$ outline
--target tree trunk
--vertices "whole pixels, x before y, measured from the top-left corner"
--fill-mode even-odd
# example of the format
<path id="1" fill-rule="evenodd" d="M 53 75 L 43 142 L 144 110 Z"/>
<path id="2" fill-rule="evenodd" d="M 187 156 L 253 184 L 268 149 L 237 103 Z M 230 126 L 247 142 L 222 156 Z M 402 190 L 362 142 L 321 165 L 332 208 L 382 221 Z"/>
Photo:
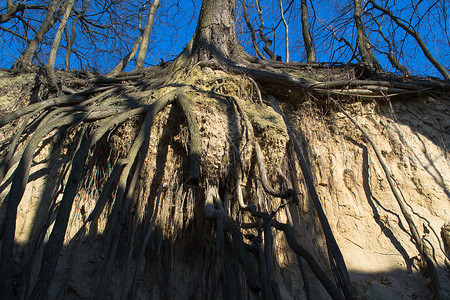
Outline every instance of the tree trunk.
<path id="1" fill-rule="evenodd" d="M 247 8 L 246 0 L 243 0 L 242 7 L 243 5 L 243 16 L 245 20 L 246 24 L 250 31 L 252 42 L 253 48 L 254 48 L 256 53 L 261 59 L 265 59 L 264 55 L 263 54 L 257 45 L 256 32 L 253 26 L 252 25 L 248 15 Z"/>
<path id="2" fill-rule="evenodd" d="M 55 36 L 50 52 L 48 61 L 46 65 L 46 72 L 48 81 L 51 87 L 57 88 L 57 82 L 54 69 L 55 67 L 56 56 L 58 51 L 61 39 L 63 32 L 68 20 L 74 4 L 75 0 L 67 0 L 64 15 L 61 21 Z"/>
<path id="3" fill-rule="evenodd" d="M 191 47 L 188 46 L 186 50 L 190 52 L 189 55 L 196 60 L 201 61 L 215 59 L 222 62 L 230 63 L 230 61 L 238 62 L 250 57 L 244 50 L 238 41 L 235 32 L 235 8 L 236 0 L 204 0 L 202 4 L 198 24 L 193 38 Z"/>
<path id="4" fill-rule="evenodd" d="M 47 10 L 47 14 L 38 31 L 32 41 L 28 45 L 24 51 L 15 62 L 12 68 L 15 69 L 25 68 L 26 69 L 30 69 L 32 65 L 32 61 L 39 45 L 43 37 L 59 18 L 62 13 L 62 10 L 57 11 L 60 7 L 60 0 L 53 0 Z"/>
<path id="5" fill-rule="evenodd" d="M 154 21 L 155 13 L 159 6 L 159 0 L 154 0 L 151 5 L 149 12 L 147 23 L 143 32 L 142 33 L 142 40 L 136 63 L 135 70 L 140 69 L 144 67 L 144 62 L 149 42 L 150 33 L 151 33 Z"/>
<path id="6" fill-rule="evenodd" d="M 283 5 L 282 0 L 279 0 L 280 9 L 281 17 L 282 20 L 285 28 L 285 61 L 288 62 L 289 62 L 289 35 L 288 24 L 284 16 Z"/>
<path id="7" fill-rule="evenodd" d="M 256 6 L 258 14 L 260 21 L 260 26 L 258 30 L 259 32 L 260 38 L 263 40 L 264 44 L 263 49 L 269 56 L 272 61 L 276 61 L 276 56 L 273 51 L 268 48 L 272 45 L 272 41 L 265 36 L 263 31 L 264 27 L 264 19 L 262 14 L 262 10 L 260 6 L 259 0 L 256 0 Z"/>
<path id="8" fill-rule="evenodd" d="M 137 51 L 139 46 L 142 41 L 142 35 L 140 35 L 136 40 L 133 45 L 132 49 L 130 51 L 116 66 L 108 75 L 110 77 L 118 75 L 121 72 L 125 69 L 128 63 L 132 57 L 134 57 Z"/>
<path id="9" fill-rule="evenodd" d="M 354 0 L 354 14 L 353 19 L 354 17 L 355 24 L 357 31 L 357 47 L 358 47 L 362 62 L 369 67 L 378 70 L 382 70 L 381 66 L 375 57 L 371 49 L 371 45 L 369 40 L 366 34 L 361 18 L 361 0 Z"/>
<path id="10" fill-rule="evenodd" d="M 304 43 L 305 48 L 307 56 L 307 62 L 310 63 L 315 62 L 316 58 L 315 57 L 315 51 L 310 33 L 309 28 L 308 16 L 308 12 L 307 1 L 305 0 L 301 0 L 301 16 L 302 32 Z"/>
<path id="11" fill-rule="evenodd" d="M 70 59 L 73 47 L 73 44 L 75 40 L 76 36 L 76 26 L 77 22 L 84 14 L 91 0 L 87 0 L 84 5 L 81 11 L 77 14 L 72 23 L 72 30 L 70 39 L 68 43 L 65 59 L 65 69 L 66 71 L 70 70 Z"/>

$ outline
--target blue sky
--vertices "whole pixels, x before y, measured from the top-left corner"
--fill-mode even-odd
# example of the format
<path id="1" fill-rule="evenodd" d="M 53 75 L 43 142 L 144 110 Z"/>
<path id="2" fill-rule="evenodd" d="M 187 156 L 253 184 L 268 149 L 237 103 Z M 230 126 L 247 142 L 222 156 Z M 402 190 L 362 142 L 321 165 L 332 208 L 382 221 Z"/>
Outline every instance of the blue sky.
<path id="1" fill-rule="evenodd" d="M 201 4 L 200 0 L 178 1 L 174 0 L 162 1 L 157 13 L 146 60 L 147 66 L 159 63 L 161 59 L 170 60 L 180 53 L 193 34 Z M 334 29 L 337 37 L 344 37 L 354 45 L 355 41 L 355 32 L 352 26 L 350 0 L 336 1 L 317 0 L 308 2 L 314 4 L 314 10 L 310 8 L 309 15 L 319 61 L 332 61 L 348 62 L 352 55 L 342 44 L 331 38 L 331 31 L 324 28 Z M 412 10 L 414 0 L 388 1 L 392 10 L 406 21 L 410 21 L 417 28 L 433 55 L 446 67 L 450 67 L 450 18 L 447 14 L 450 10 L 450 0 L 433 1 L 423 0 L 416 10 Z M 139 33 L 136 27 L 138 3 L 145 0 L 124 2 L 118 17 L 127 15 L 124 26 L 116 30 L 124 35 L 118 39 L 110 32 L 111 38 L 105 39 L 99 35 L 95 40 L 97 47 L 83 34 L 83 30 L 78 29 L 78 41 L 76 47 L 86 58 L 79 59 L 72 54 L 72 68 L 93 68 L 101 72 L 106 72 L 112 69 L 120 58 L 124 56 Z M 425 58 L 422 52 L 412 38 L 387 19 L 387 17 L 376 16 L 386 34 L 395 41 L 395 49 L 401 49 L 397 53 L 401 63 L 406 64 L 413 74 L 438 76 L 437 72 Z M 280 12 L 277 0 L 260 0 L 264 12 L 265 32 L 274 42 L 273 51 L 285 59 L 284 50 L 285 35 L 283 25 L 280 21 Z M 289 22 L 290 59 L 296 61 L 305 61 L 305 56 L 301 34 L 299 1 L 294 1 L 286 15 Z M 9 68 L 25 45 L 21 40 L 2 30 L 0 41 L 3 50 L 0 59 L 0 67 Z M 238 18 L 236 31 L 242 43 L 248 52 L 255 54 L 249 42 L 248 30 L 241 17 L 241 0 L 237 0 L 237 11 Z M 386 51 L 387 47 L 378 33 L 373 30 L 376 26 L 372 21 L 368 26 L 368 33 L 373 44 L 382 51 Z M 90 19 L 100 24 L 106 24 L 107 14 L 98 15 L 99 8 L 94 4 L 98 1 L 92 0 L 87 13 L 91 15 Z M 255 7 L 255 0 L 247 0 L 248 10 L 255 27 L 259 27 Z M 45 63 L 50 46 L 42 46 L 37 57 Z M 393 70 L 384 55 L 376 53 L 378 59 L 386 70 Z M 65 52 L 63 40 L 56 67 L 62 68 Z M 20 28 L 20 24 L 9 22 L 0 25 L 1 27 L 13 29 Z M 48 32 L 47 36 L 50 42 L 54 34 L 54 29 Z M 284 8 L 288 7 L 291 0 L 284 0 Z M 6 0 L 1 0 L 0 5 L 3 9 L 6 5 Z M 27 1 L 41 4 L 49 1 Z M 81 6 L 84 1 L 78 0 L 76 5 Z M 422 18 L 422 22 L 417 25 L 418 18 Z M 436 3 L 429 12 L 431 3 Z M 28 38 L 34 37 L 31 30 Z M 128 68 L 132 69 L 133 61 Z M 35 16 L 37 20 L 43 16 Z M 272 28 L 276 27 L 274 34 Z"/>

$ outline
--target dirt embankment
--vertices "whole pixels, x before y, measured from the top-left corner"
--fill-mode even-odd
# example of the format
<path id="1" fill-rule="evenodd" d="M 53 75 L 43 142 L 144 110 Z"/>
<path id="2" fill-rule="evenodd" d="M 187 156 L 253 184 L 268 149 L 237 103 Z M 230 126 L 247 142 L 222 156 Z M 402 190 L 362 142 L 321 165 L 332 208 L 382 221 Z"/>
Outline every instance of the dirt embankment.
<path id="1" fill-rule="evenodd" d="M 420 256 L 412 241 L 407 224 L 392 193 L 380 164 L 369 143 L 345 115 L 330 107 L 308 100 L 294 106 L 291 102 L 282 106 L 310 165 L 321 202 L 342 252 L 358 295 L 363 299 L 431 299 L 429 274 L 422 274 Z M 177 108 L 167 107 L 157 118 L 151 134 L 148 156 L 141 176 L 136 198 L 133 213 L 139 216 L 139 224 L 124 222 L 125 232 L 134 233 L 136 248 L 143 238 L 155 204 L 144 200 L 156 198 L 159 182 L 165 183 L 155 227 L 137 284 L 137 298 L 152 298 L 197 299 L 205 295 L 208 286 L 206 274 L 214 263 L 205 233 L 198 231 L 198 225 L 203 222 L 201 202 L 203 198 L 202 192 L 184 187 L 181 174 L 186 167 L 187 129 L 173 120 L 181 115 Z M 410 96 L 410 98 L 391 102 L 366 100 L 343 105 L 375 142 L 394 178 L 425 243 L 432 251 L 440 280 L 444 299 L 450 298 L 448 259 L 449 241 L 444 240 L 440 230 L 450 218 L 450 100 L 446 95 L 439 98 Z M 105 173 L 111 169 L 110 160 L 116 159 L 131 144 L 127 138 L 135 134 L 133 120 L 118 128 L 104 143 L 109 143 L 110 151 L 98 148 L 93 153 L 99 156 L 93 164 L 72 210 L 66 241 L 58 265 L 50 297 L 66 295 L 67 299 L 91 299 L 101 278 L 104 260 L 101 256 L 108 213 L 112 210 L 109 203 L 96 223 L 89 227 L 81 244 L 79 231 L 101 190 Z M 279 116 L 269 107 L 260 109 L 249 103 L 246 112 L 265 155 L 269 177 L 275 183 L 280 168 L 296 175 L 289 178 L 294 188 L 299 191 L 300 204 L 278 212 L 275 218 L 284 222 L 291 217 L 300 242 L 329 270 L 324 238 L 305 187 L 298 162 L 289 155 L 293 150 Z M 29 266 L 28 261 L 42 224 L 53 221 L 46 218 L 53 197 L 59 193 L 60 181 L 68 172 L 61 167 L 68 160 L 73 141 L 64 140 L 66 152 L 54 153 L 53 136 L 43 141 L 33 160 L 28 186 L 19 207 L 16 225 L 16 243 L 17 289 L 23 294 L 30 283 L 25 281 L 24 270 L 31 272 L 30 282 L 35 281 L 39 259 Z M 228 165 L 234 154 L 231 150 L 239 133 L 239 120 L 230 118 L 230 104 L 200 94 L 192 95 L 192 105 L 199 124 L 202 141 L 202 171 L 213 185 L 230 175 Z M 303 284 L 297 258 L 288 248 L 283 234 L 274 232 L 275 274 L 283 299 L 304 299 Z M 35 76 L 19 75 L 11 88 L 1 84 L 0 97 L 2 111 L 10 111 L 25 102 L 14 102 L 17 97 L 25 99 L 32 93 L 40 93 Z M 117 299 L 121 293 L 124 267 L 128 263 L 132 270 L 136 264 L 135 256 L 128 260 L 130 244 L 119 245 L 118 258 L 105 297 Z M 4 197 L 9 189 L 12 167 L 1 184 L 1 221 L 4 217 L 5 209 Z M 245 180 L 254 172 L 249 146 L 243 149 Z M 313 297 L 323 299 L 328 296 L 308 269 Z M 4 126 L 0 134 L 1 140 L 5 142 L 20 123 Z M 265 199 L 263 206 L 272 211 L 280 203 L 273 199 Z M 244 190 L 258 193 L 257 188 L 249 183 Z M 76 140 L 76 132 L 69 136 Z M 51 224 L 44 241 L 52 228 Z M 41 248 L 35 250 L 40 255 Z"/>

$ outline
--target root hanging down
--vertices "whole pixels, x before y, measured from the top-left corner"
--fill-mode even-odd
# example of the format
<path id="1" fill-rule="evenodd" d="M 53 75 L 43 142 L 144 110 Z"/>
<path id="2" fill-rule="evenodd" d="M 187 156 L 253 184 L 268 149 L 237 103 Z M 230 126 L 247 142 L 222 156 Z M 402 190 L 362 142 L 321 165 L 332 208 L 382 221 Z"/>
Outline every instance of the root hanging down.
<path id="1" fill-rule="evenodd" d="M 315 188 L 312 180 L 312 176 L 297 140 L 288 123 L 286 118 L 277 103 L 274 97 L 270 96 L 271 104 L 275 111 L 282 115 L 288 129 L 289 135 L 293 143 L 295 151 L 299 160 L 303 175 L 312 201 L 316 212 L 323 229 L 327 244 L 327 249 L 329 254 L 329 258 L 331 266 L 344 295 L 347 299 L 351 299 L 355 298 L 354 289 L 352 284 L 341 252 L 333 234 L 327 218 L 324 212 Z"/>
<path id="2" fill-rule="evenodd" d="M 437 299 L 442 299 L 439 278 L 429 250 L 420 236 L 416 225 L 409 212 L 401 192 L 399 185 L 394 184 L 393 177 L 378 149 L 376 145 L 365 130 L 361 126 L 356 120 L 347 113 L 337 101 L 333 100 L 334 105 L 361 131 L 366 139 L 371 145 L 383 169 L 392 192 L 409 227 L 412 238 L 417 249 L 425 263 L 425 267 L 428 271 L 433 286 L 433 290 Z"/>
<path id="3" fill-rule="evenodd" d="M 245 208 L 245 210 L 250 212 L 252 216 L 262 219 L 266 226 L 266 233 L 270 231 L 272 227 L 278 230 L 283 231 L 290 247 L 294 252 L 305 260 L 313 272 L 333 299 L 344 299 L 340 291 L 332 281 L 326 274 L 311 254 L 297 242 L 293 228 L 286 224 L 279 223 L 269 214 L 258 211 L 255 206 L 250 205 Z M 224 226 L 223 231 L 230 231 L 233 237 L 235 237 L 239 229 L 233 220 L 228 216 L 224 212 L 220 205 L 221 201 L 216 187 L 209 187 L 206 192 L 205 215 L 208 219 L 216 221 L 218 226 Z M 244 266 L 249 284 L 254 289 L 258 290 L 262 288 L 254 283 L 254 279 L 255 275 L 253 270 L 248 266 Z M 270 262 L 272 256 L 270 250 L 273 246 L 270 241 L 270 238 L 267 237 L 266 242 L 268 242 L 265 247 L 266 251 L 264 251 L 265 258 L 264 262 L 268 268 L 267 263 Z M 236 242 L 233 238 L 233 241 L 240 244 L 242 242 L 239 238 Z M 239 249 L 243 250 L 242 246 L 235 246 Z M 244 257 L 244 252 L 240 253 L 240 257 Z M 248 262 L 241 261 L 243 264 Z"/>
<path id="4" fill-rule="evenodd" d="M 302 71 L 301 66 L 292 63 L 286 73 L 279 72 L 277 63 L 257 64 L 253 62 L 231 65 L 216 61 L 202 61 L 193 66 L 183 65 L 181 59 L 171 73 L 159 67 L 114 77 L 96 76 L 63 88 L 60 93 L 0 116 L 0 129 L 13 132 L 0 146 L 3 155 L 0 164 L 0 180 L 7 196 L 1 203 L 5 210 L 5 218 L 1 225 L 0 297 L 7 299 L 13 297 L 18 284 L 15 260 L 17 221 L 21 207 L 28 200 L 27 187 L 31 182 L 38 164 L 36 158 L 48 144 L 60 152 L 57 186 L 53 188 L 45 213 L 46 222 L 37 222 L 31 254 L 26 255 L 26 270 L 38 270 L 38 274 L 21 275 L 26 283 L 20 292 L 24 299 L 47 299 L 49 295 L 68 296 L 73 290 L 72 284 L 83 258 L 83 247 L 95 243 L 95 278 L 90 278 L 91 299 L 108 299 L 110 287 L 120 286 L 121 299 L 139 297 L 143 284 L 150 292 L 174 296 L 175 266 L 182 250 L 184 259 L 200 265 L 202 274 L 198 275 L 192 265 L 192 274 L 201 278 L 202 296 L 216 299 L 220 291 L 223 299 L 282 299 L 284 287 L 278 282 L 280 255 L 292 256 L 307 299 L 314 299 L 317 285 L 333 299 L 356 299 L 356 294 L 348 270 L 313 181 L 313 175 L 290 119 L 284 114 L 277 101 L 300 101 L 300 95 L 309 94 L 319 102 L 327 91 L 334 95 L 360 93 L 374 96 L 424 92 L 433 87 L 448 90 L 448 84 L 429 83 L 418 86 L 408 83 L 353 79 L 330 82 L 319 82 L 296 76 L 292 70 Z M 388 168 L 367 133 L 338 103 L 333 103 L 361 130 L 374 149 L 402 212 L 408 223 L 411 234 L 430 274 L 437 297 L 441 300 L 439 283 L 431 254 L 420 236 Z M 314 210 L 309 218 L 319 220 L 312 226 L 320 226 L 326 242 L 322 249 L 313 249 L 299 228 L 302 216 L 295 215 L 295 205 L 299 204 L 299 185 L 305 187 Z M 52 288 L 58 280 L 62 282 L 55 294 Z M 160 277 L 148 279 L 149 269 Z M 61 272 L 57 266 L 65 263 L 67 272 Z M 202 72 L 202 67 L 210 67 L 212 72 Z M 296 174 L 302 174 L 304 182 L 299 181 Z M 296 161 L 287 168 L 286 160 Z M 56 280 L 62 274 L 67 277 Z"/>
<path id="5" fill-rule="evenodd" d="M 189 181 L 196 183 L 199 181 L 200 177 L 201 153 L 201 144 L 198 125 L 196 118 L 194 114 L 184 91 L 180 91 L 176 96 L 177 102 L 181 107 L 187 121 L 188 125 L 190 138 L 189 145 L 189 164 L 190 166 Z"/>

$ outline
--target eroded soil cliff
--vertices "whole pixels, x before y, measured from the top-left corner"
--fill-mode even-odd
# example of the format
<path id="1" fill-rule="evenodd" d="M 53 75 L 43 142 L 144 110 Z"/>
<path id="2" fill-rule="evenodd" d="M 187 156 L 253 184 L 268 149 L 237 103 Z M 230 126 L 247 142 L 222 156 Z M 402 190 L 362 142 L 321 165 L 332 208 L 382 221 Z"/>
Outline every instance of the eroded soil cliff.
<path id="1" fill-rule="evenodd" d="M 422 262 L 404 219 L 373 149 L 353 123 L 331 103 L 318 102 L 313 98 L 304 97 L 297 102 L 280 103 L 288 124 L 298 139 L 309 164 L 320 199 L 346 263 L 358 297 L 365 299 L 428 299 L 432 298 L 429 275 L 422 272 Z M 138 216 L 137 222 L 125 219 L 115 262 L 111 271 L 111 283 L 106 286 L 105 298 L 120 299 L 125 270 L 135 270 L 138 250 L 130 255 L 130 249 L 140 249 L 157 203 L 158 213 L 138 278 L 136 298 L 141 299 L 197 299 L 214 296 L 214 285 L 219 285 L 210 274 L 215 272 L 211 233 L 203 229 L 203 191 L 183 181 L 187 165 L 188 131 L 184 124 L 173 121 L 181 118 L 179 108 L 169 105 L 156 118 L 151 133 L 149 150 L 134 198 L 132 213 Z M 450 98 L 443 93 L 433 96 L 414 94 L 396 99 L 377 99 L 342 97 L 336 100 L 368 133 L 380 151 L 397 184 L 427 247 L 431 249 L 440 280 L 444 299 L 450 298 L 448 251 L 441 229 L 450 219 Z M 268 104 L 248 103 L 244 106 L 255 137 L 261 145 L 269 178 L 274 185 L 281 188 L 284 174 L 289 173 L 287 182 L 299 193 L 299 206 L 290 204 L 280 208 L 280 199 L 264 197 L 249 198 L 261 194 L 261 187 L 251 181 L 257 172 L 251 150 L 253 145 L 236 145 L 242 120 L 231 117 L 229 103 L 200 91 L 216 84 L 214 75 L 234 94 L 235 83 L 246 79 L 215 71 L 213 75 L 195 71 L 192 80 L 199 88 L 197 93 L 190 94 L 191 104 L 200 127 L 204 184 L 227 184 L 221 181 L 233 172 L 229 166 L 235 154 L 233 146 L 241 150 L 245 200 L 275 213 L 275 218 L 282 222 L 293 221 L 299 242 L 312 253 L 329 273 L 329 267 L 324 238 L 306 189 L 298 162 L 292 157 L 293 150 L 284 121 Z M 136 134 L 135 124 L 143 121 L 137 117 L 119 126 L 92 151 L 83 186 L 79 192 L 71 212 L 68 230 L 50 293 L 50 298 L 89 299 L 95 295 L 98 284 L 105 275 L 105 237 L 108 217 L 113 205 L 108 203 L 98 219 L 87 227 L 85 234 L 81 229 L 103 187 L 106 173 L 110 172 L 113 164 L 130 146 Z M 44 139 L 34 157 L 27 188 L 18 209 L 15 243 L 15 283 L 17 295 L 22 297 L 28 293 L 36 278 L 42 246 L 34 247 L 41 236 L 45 242 L 52 228 L 54 213 L 47 217 L 49 211 L 57 209 L 62 187 L 61 182 L 68 176 L 67 164 L 82 132 L 91 128 L 72 130 L 60 144 L 54 143 L 56 132 Z M 283 299 L 304 299 L 303 283 L 296 256 L 289 248 L 282 233 L 274 231 L 274 269 Z M 32 94 L 45 95 L 38 75 L 30 74 L 14 75 L 2 71 L 0 89 L 0 115 L 26 105 Z M 2 127 L 0 133 L 3 157 L 12 132 L 18 131 L 22 123 L 18 121 Z M 1 182 L 0 219 L 3 223 L 5 213 L 5 196 L 9 190 L 13 165 Z M 314 299 L 326 299 L 328 295 L 306 266 Z M 247 222 L 249 217 L 230 208 L 230 213 L 237 222 Z M 160 202 L 156 202 L 160 182 L 163 186 Z M 45 223 L 51 224 L 47 231 L 41 232 Z M 254 298 L 249 291 L 244 297 Z M 124 279 L 130 283 L 133 275 Z"/>

